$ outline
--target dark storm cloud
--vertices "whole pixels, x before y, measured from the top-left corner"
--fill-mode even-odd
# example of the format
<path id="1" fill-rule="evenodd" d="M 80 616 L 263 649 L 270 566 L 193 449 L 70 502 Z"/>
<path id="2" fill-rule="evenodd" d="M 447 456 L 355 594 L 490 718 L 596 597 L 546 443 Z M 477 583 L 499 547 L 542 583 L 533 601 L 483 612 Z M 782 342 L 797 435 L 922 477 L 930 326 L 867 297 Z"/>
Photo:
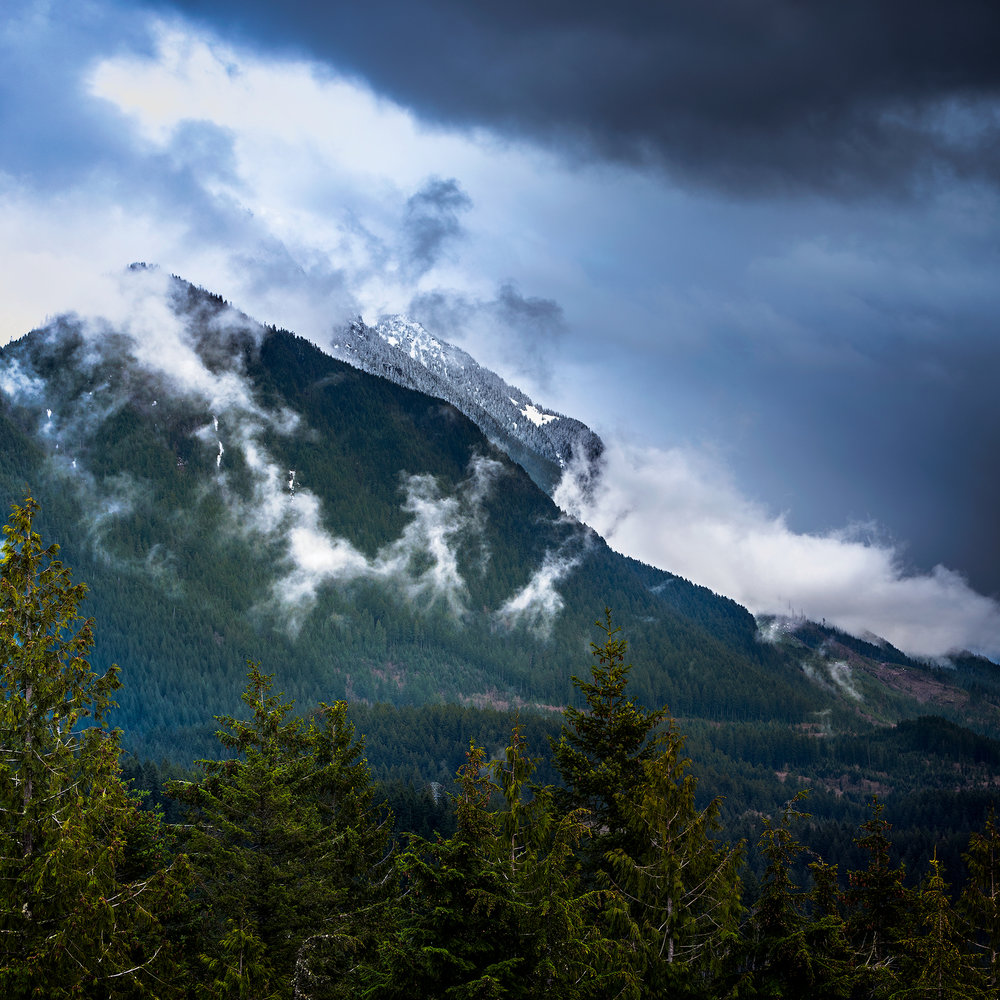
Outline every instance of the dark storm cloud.
<path id="1" fill-rule="evenodd" d="M 968 209 L 986 219 L 981 237 L 958 239 L 936 215 L 907 226 L 895 216 L 897 247 L 874 239 L 866 246 L 840 242 L 785 256 L 780 266 L 754 268 L 742 288 L 734 281 L 697 305 L 698 314 L 681 320 L 699 324 L 689 343 L 665 333 L 632 369 L 630 403 L 636 419 L 676 429 L 690 441 L 723 441 L 727 457 L 751 495 L 766 497 L 796 531 L 825 531 L 855 520 L 883 525 L 912 568 L 927 572 L 937 563 L 959 568 L 981 592 L 1000 595 L 1000 530 L 994 513 L 1000 498 L 1000 411 L 996 404 L 1000 357 L 1000 288 L 996 282 L 995 201 L 980 198 Z"/>
<path id="2" fill-rule="evenodd" d="M 552 361 L 552 349 L 556 341 L 565 331 L 565 321 L 561 305 L 550 299 L 523 295 L 513 282 L 500 284 L 494 299 L 475 299 L 459 293 L 439 290 L 420 294 L 411 301 L 407 313 L 424 326 L 445 338 L 462 344 L 476 355 L 478 338 L 496 336 L 498 331 L 505 341 L 516 340 L 516 349 L 503 352 L 514 369 L 529 373 L 543 385 L 548 380 Z"/>
<path id="3" fill-rule="evenodd" d="M 783 380 L 780 407 L 767 414 L 770 489 L 783 478 L 807 504 L 813 522 L 840 523 L 847 517 L 890 525 L 894 542 L 903 543 L 902 555 L 915 570 L 928 571 L 937 563 L 959 568 L 982 593 L 1000 595 L 1000 572 L 995 555 L 1000 549 L 1000 530 L 994 513 L 1000 497 L 1000 470 L 995 459 L 1000 447 L 1000 420 L 996 405 L 996 377 L 1000 369 L 1000 342 L 969 342 L 901 345 L 893 362 L 851 380 L 819 376 Z M 758 470 L 765 468 L 764 449 L 755 448 Z"/>
<path id="4" fill-rule="evenodd" d="M 403 230 L 408 256 L 408 270 L 415 276 L 425 273 L 437 262 L 448 243 L 461 235 L 462 231 L 459 214 L 472 206 L 471 200 L 455 179 L 432 178 L 415 194 L 408 199 L 404 213 Z"/>
<path id="5" fill-rule="evenodd" d="M 499 287 L 496 299 L 486 305 L 487 310 L 510 331 L 514 331 L 520 337 L 521 369 L 532 373 L 544 387 L 551 376 L 552 352 L 556 339 L 566 330 L 562 307 L 552 299 L 522 295 L 513 283 L 505 282 Z"/>
<path id="6" fill-rule="evenodd" d="M 366 5 L 272 0 L 5 0 L 0 20 L 0 235 L 6 328 L 16 336 L 52 308 L 113 307 L 114 286 L 92 275 L 135 259 L 156 260 L 257 315 L 324 343 L 342 316 L 410 305 L 409 315 L 529 390 L 556 371 L 551 402 L 607 432 L 619 428 L 653 446 L 623 482 L 606 524 L 633 510 L 634 555 L 757 603 L 779 595 L 778 610 L 805 585 L 817 615 L 829 614 L 826 596 L 862 599 L 857 580 L 877 576 L 872 622 L 933 617 L 942 589 L 911 605 L 896 565 L 923 571 L 942 561 L 988 593 L 999 593 L 1000 420 L 995 402 L 1000 349 L 997 221 L 1000 217 L 997 4 L 815 2 L 642 0 L 632 3 L 423 0 L 371 0 Z M 671 463 L 674 447 L 715 453 L 739 477 L 732 489 Z M 893 545 L 878 558 L 827 535 L 852 519 L 876 521 Z M 344 75 L 369 82 L 373 94 L 338 85 Z M 417 122 L 384 102 L 388 97 L 413 110 Z M 703 189 L 676 190 L 676 177 Z"/>
<path id="7" fill-rule="evenodd" d="M 432 330 L 446 339 L 457 341 L 461 340 L 464 328 L 471 322 L 477 311 L 478 305 L 465 296 L 437 290 L 431 292 L 421 293 L 412 299 L 406 313 L 430 331 Z"/>
<path id="8" fill-rule="evenodd" d="M 444 335 L 461 338 L 464 328 L 472 324 L 477 316 L 485 316 L 520 334 L 525 340 L 539 346 L 549 343 L 564 330 L 565 322 L 561 306 L 552 299 L 523 296 L 512 282 L 505 282 L 498 287 L 496 298 L 487 300 L 471 298 L 462 294 L 438 290 L 418 295 L 411 302 L 408 313 L 429 329 L 440 331 Z"/>
<path id="9" fill-rule="evenodd" d="M 1000 181 L 1000 130 L 992 108 L 984 116 L 978 102 L 996 102 L 1000 89 L 1000 6 L 990 0 L 919 0 L 902 4 L 865 0 L 672 1 L 611 4 L 603 0 L 491 0 L 370 0 L 364 5 L 264 0 L 157 0 L 258 45 L 298 50 L 368 79 L 374 87 L 433 121 L 486 126 L 555 145 L 572 155 L 661 165 L 689 180 L 730 189 L 760 192 L 811 190 L 853 194 L 933 177 L 942 171 Z"/>
<path id="10" fill-rule="evenodd" d="M 505 282 L 500 287 L 495 301 L 489 305 L 498 318 L 509 326 L 531 331 L 534 336 L 549 339 L 564 328 L 563 310 L 553 299 L 523 296 L 513 283 Z"/>

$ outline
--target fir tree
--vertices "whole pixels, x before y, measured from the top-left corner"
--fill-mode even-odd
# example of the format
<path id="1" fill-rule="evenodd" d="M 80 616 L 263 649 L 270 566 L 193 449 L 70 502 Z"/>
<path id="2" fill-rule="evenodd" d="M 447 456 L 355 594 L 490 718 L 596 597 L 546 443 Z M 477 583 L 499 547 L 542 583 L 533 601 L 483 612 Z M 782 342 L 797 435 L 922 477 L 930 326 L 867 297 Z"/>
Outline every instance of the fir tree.
<path id="1" fill-rule="evenodd" d="M 872 815 L 861 827 L 855 843 L 868 853 L 868 865 L 863 869 L 849 873 L 849 884 L 845 897 L 847 908 L 847 929 L 850 941 L 856 952 L 860 978 L 870 990 L 888 989 L 895 977 L 898 954 L 909 923 L 912 895 L 903 884 L 905 870 L 902 866 L 894 867 L 891 860 L 892 844 L 889 835 L 892 826 L 883 817 L 884 805 L 875 797 L 871 802 Z"/>
<path id="2" fill-rule="evenodd" d="M 969 878 L 961 899 L 961 911 L 971 927 L 973 947 L 981 953 L 981 962 L 989 988 L 995 990 L 1000 986 L 1000 832 L 995 811 L 991 809 L 983 831 L 972 833 L 965 857 Z"/>
<path id="3" fill-rule="evenodd" d="M 942 873 L 942 866 L 935 852 L 930 861 L 931 870 L 914 901 L 915 916 L 910 934 L 903 940 L 900 951 L 899 987 L 893 995 L 905 1000 L 976 1000 L 987 996 L 984 981 L 979 970 L 975 968 L 966 950 L 967 938 L 963 918 L 953 909 L 949 894 L 950 889 Z"/>
<path id="4" fill-rule="evenodd" d="M 713 995 L 726 960 L 736 942 L 740 910 L 739 849 L 717 841 L 719 800 L 714 800 L 702 809 L 695 804 L 697 780 L 688 770 L 691 761 L 681 756 L 683 741 L 672 726 L 658 736 L 658 754 L 643 764 L 644 781 L 638 788 L 625 790 L 618 796 L 628 835 L 629 849 L 612 849 L 608 854 L 607 882 L 623 899 L 630 918 L 630 930 L 645 995 Z"/>
<path id="5" fill-rule="evenodd" d="M 87 587 L 72 583 L 69 569 L 56 560 L 58 545 L 44 547 L 32 524 L 38 505 L 29 497 L 22 506 L 14 505 L 5 534 L 0 579 L 0 811 L 0 993 L 6 997 L 123 996 L 170 993 L 158 978 L 172 978 L 160 918 L 168 914 L 181 889 L 180 867 L 149 867 L 157 852 L 145 857 L 129 847 L 144 837 L 158 838 L 120 779 L 118 734 L 107 730 L 104 719 L 119 683 L 116 666 L 99 677 L 86 660 L 93 643 L 93 623 L 77 613 Z"/>
<path id="6" fill-rule="evenodd" d="M 811 891 L 806 891 L 793 879 L 792 872 L 806 850 L 792 832 L 792 823 L 807 817 L 795 807 L 808 793 L 803 789 L 784 807 L 779 823 L 766 818 L 758 847 L 767 863 L 762 884 L 745 930 L 747 952 L 746 969 L 736 992 L 738 997 L 821 997 L 827 1000 L 851 996 L 854 985 L 852 956 L 847 946 L 844 925 L 837 906 L 836 871 L 818 859 L 808 865 L 814 881 Z"/>
<path id="7" fill-rule="evenodd" d="M 586 681 L 574 675 L 571 682 L 583 694 L 587 707 L 582 710 L 569 705 L 564 711 L 565 720 L 559 741 L 553 744 L 554 763 L 564 783 L 557 800 L 563 810 L 584 809 L 593 834 L 590 851 L 593 867 L 602 867 L 604 854 L 612 850 L 628 849 L 627 821 L 623 809 L 629 795 L 645 783 L 644 764 L 654 758 L 658 751 L 656 732 L 668 713 L 665 708 L 649 711 L 635 704 L 626 692 L 631 664 L 625 664 L 628 641 L 619 635 L 622 627 L 613 625 L 610 609 L 605 609 L 605 620 L 594 623 L 606 634 L 604 644 L 591 643 L 592 654 L 597 662 L 592 667 L 592 680 Z"/>
<path id="8" fill-rule="evenodd" d="M 584 889 L 577 852 L 582 839 L 590 833 L 583 809 L 562 815 L 555 810 L 553 788 L 536 786 L 531 780 L 536 764 L 526 753 L 520 726 L 515 726 L 503 758 L 491 764 L 493 783 L 501 803 L 497 826 L 497 856 L 509 865 L 521 951 L 526 959 L 518 989 L 526 998 L 543 995 L 560 998 L 606 997 L 629 991 L 632 981 L 623 945 L 606 919 L 608 892 Z"/>
<path id="9" fill-rule="evenodd" d="M 244 995 L 305 998 L 350 995 L 350 975 L 378 929 L 387 888 L 390 817 L 375 807 L 369 770 L 343 703 L 322 707 L 318 722 L 287 717 L 292 706 L 271 693 L 272 681 L 252 662 L 243 699 L 252 714 L 248 721 L 223 716 L 217 737 L 233 757 L 198 762 L 205 774 L 199 782 L 172 782 L 168 792 L 192 808 L 187 841 L 205 915 L 202 930 L 215 996 Z"/>
<path id="10" fill-rule="evenodd" d="M 597 886 L 610 890 L 607 919 L 629 947 L 628 963 L 641 995 L 657 996 L 666 991 L 709 992 L 737 935 L 740 887 L 737 871 L 739 852 L 717 842 L 712 835 L 718 827 L 718 799 L 699 809 L 695 801 L 697 783 L 682 752 L 684 741 L 665 708 L 649 711 L 635 704 L 628 694 L 627 644 L 606 609 L 604 622 L 596 623 L 606 636 L 603 645 L 593 644 L 592 681 L 572 680 L 585 696 L 587 711 L 568 707 L 560 740 L 554 746 L 555 763 L 566 785 L 558 796 L 564 807 L 584 810 L 591 833 L 587 867 Z"/>
<path id="11" fill-rule="evenodd" d="M 466 761 L 457 774 L 458 792 L 454 797 L 457 826 L 455 836 L 430 842 L 414 836 L 398 863 L 405 887 L 397 933 L 384 943 L 378 969 L 372 970 L 371 996 L 386 1000 L 419 997 L 504 997 L 518 981 L 523 960 L 517 949 L 517 928 L 513 918 L 509 865 L 496 859 L 497 817 L 488 809 L 492 786 L 484 767 L 484 750 L 470 743 Z"/>
<path id="12" fill-rule="evenodd" d="M 453 837 L 429 841 L 414 836 L 399 862 L 405 888 L 397 932 L 385 943 L 379 968 L 373 970 L 371 997 L 385 1000 L 421 997 L 466 998 L 480 997 L 529 998 L 540 996 L 577 1000 L 618 996 L 629 980 L 619 945 L 600 930 L 600 894 L 581 889 L 574 849 L 584 828 L 577 816 L 556 817 L 551 808 L 551 791 L 528 787 L 533 763 L 526 755 L 516 727 L 504 759 L 487 768 L 483 750 L 472 744 L 457 776 L 458 792 L 453 798 L 458 826 Z M 495 797 L 502 803 L 498 811 L 490 805 Z"/>

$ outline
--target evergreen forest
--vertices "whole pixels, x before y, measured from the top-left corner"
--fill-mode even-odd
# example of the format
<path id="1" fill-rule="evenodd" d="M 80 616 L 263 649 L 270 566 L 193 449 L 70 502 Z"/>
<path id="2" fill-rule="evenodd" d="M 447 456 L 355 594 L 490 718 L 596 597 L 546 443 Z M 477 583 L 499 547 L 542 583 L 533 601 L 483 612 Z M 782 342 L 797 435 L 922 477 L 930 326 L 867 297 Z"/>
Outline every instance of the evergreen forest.
<path id="1" fill-rule="evenodd" d="M 631 671 L 629 642 L 609 610 L 574 647 L 583 652 L 565 704 L 546 713 L 292 701 L 275 689 L 284 682 L 253 659 L 239 666 L 244 678 L 239 707 L 204 722 L 214 733 L 194 763 L 175 760 L 157 764 L 123 751 L 130 735 L 108 722 L 127 688 L 117 666 L 94 668 L 95 622 L 81 613 L 86 591 L 38 531 L 38 505 L 30 497 L 11 509 L 0 562 L 0 991 L 4 997 L 322 998 L 689 997 L 971 998 L 1000 996 L 1000 829 L 991 794 L 1000 745 L 938 716 L 885 727 L 881 740 L 844 742 L 824 765 L 830 733 L 766 725 L 752 737 L 762 756 L 756 809 L 729 792 L 753 774 L 723 764 L 744 759 L 749 730 L 713 720 L 727 734 L 711 742 L 663 706 L 646 708 Z M 813 809 L 829 810 L 837 772 L 864 782 L 892 759 L 916 765 L 928 779 L 883 799 L 872 786 L 859 820 L 838 840 Z M 902 858 L 896 802 L 915 811 L 904 824 L 920 855 Z M 957 857 L 932 804 L 936 794 L 940 813 L 965 831 Z M 795 778 L 806 766 L 829 779 L 811 790 Z M 456 734 L 463 747 L 453 770 Z"/>

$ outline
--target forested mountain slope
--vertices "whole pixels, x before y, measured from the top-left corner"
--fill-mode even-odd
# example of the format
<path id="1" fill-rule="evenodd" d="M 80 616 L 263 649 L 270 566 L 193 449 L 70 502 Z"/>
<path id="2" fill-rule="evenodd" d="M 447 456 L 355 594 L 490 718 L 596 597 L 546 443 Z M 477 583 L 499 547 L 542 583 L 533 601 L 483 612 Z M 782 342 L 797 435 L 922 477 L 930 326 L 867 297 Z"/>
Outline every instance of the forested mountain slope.
<path id="1" fill-rule="evenodd" d="M 123 277 L 121 297 L 103 318 L 62 316 L 0 351 L 0 490 L 5 506 L 31 492 L 43 505 L 38 524 L 92 589 L 86 611 L 97 619 L 96 666 L 119 662 L 124 683 L 115 720 L 136 737 L 169 731 L 183 744 L 185 730 L 236 706 L 248 657 L 260 660 L 301 707 L 341 698 L 368 703 L 562 706 L 574 697 L 570 678 L 587 664 L 591 623 L 609 605 L 639 651 L 632 677 L 632 695 L 648 705 L 667 703 L 676 715 L 718 723 L 774 723 L 821 732 L 924 714 L 930 709 L 988 732 L 998 732 L 996 682 L 980 660 L 943 673 L 909 661 L 891 667 L 934 683 L 910 689 L 866 649 L 843 650 L 834 635 L 817 642 L 788 628 L 765 642 L 747 610 L 690 582 L 613 553 L 591 530 L 566 518 L 530 477 L 453 405 L 334 360 L 300 337 L 255 323 L 215 296 L 149 268 L 135 267 Z"/>

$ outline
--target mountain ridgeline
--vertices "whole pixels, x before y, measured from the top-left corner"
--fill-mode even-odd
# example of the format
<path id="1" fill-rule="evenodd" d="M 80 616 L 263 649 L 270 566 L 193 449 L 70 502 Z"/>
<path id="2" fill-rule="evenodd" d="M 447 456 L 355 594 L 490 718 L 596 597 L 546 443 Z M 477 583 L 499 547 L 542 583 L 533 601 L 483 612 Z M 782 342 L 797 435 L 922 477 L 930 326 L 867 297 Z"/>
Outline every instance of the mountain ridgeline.
<path id="1" fill-rule="evenodd" d="M 412 359 L 401 324 L 354 333 L 387 349 L 358 369 L 291 333 L 260 325 L 208 292 L 151 269 L 134 267 L 123 277 L 121 299 L 104 319 L 65 315 L 0 350 L 0 489 L 6 506 L 30 492 L 41 504 L 38 526 L 91 588 L 85 611 L 96 619 L 95 668 L 118 662 L 123 683 L 114 720 L 135 740 L 170 746 L 181 756 L 210 715 L 235 711 L 250 656 L 302 707 L 335 700 L 414 706 L 442 703 L 491 708 L 560 707 L 575 699 L 571 677 L 586 668 L 593 619 L 611 606 L 637 652 L 630 691 L 637 700 L 707 724 L 770 724 L 822 733 L 922 714 L 932 710 L 991 735 L 999 733 L 996 677 L 978 660 L 945 672 L 854 643 L 830 630 L 773 629 L 767 642 L 747 610 L 684 579 L 616 554 L 590 529 L 565 517 L 538 483 L 552 487 L 561 460 L 599 457 L 600 441 L 579 422 L 550 416 L 498 379 L 475 376 L 523 416 L 520 438 L 484 409 L 466 415 L 447 397 L 448 365 L 424 382 L 437 396 L 407 386 L 372 371 L 393 364 L 391 348 Z"/>
<path id="2" fill-rule="evenodd" d="M 420 325 L 399 316 L 389 316 L 370 327 L 359 319 L 351 323 L 333 346 L 336 353 L 356 367 L 406 387 L 447 400 L 475 423 L 487 438 L 521 466 L 542 489 L 551 495 L 567 468 L 572 467 L 584 490 L 599 472 L 599 462 L 605 448 L 600 438 L 580 421 L 536 406 L 524 393 L 477 363 L 469 354 L 432 336 Z"/>

